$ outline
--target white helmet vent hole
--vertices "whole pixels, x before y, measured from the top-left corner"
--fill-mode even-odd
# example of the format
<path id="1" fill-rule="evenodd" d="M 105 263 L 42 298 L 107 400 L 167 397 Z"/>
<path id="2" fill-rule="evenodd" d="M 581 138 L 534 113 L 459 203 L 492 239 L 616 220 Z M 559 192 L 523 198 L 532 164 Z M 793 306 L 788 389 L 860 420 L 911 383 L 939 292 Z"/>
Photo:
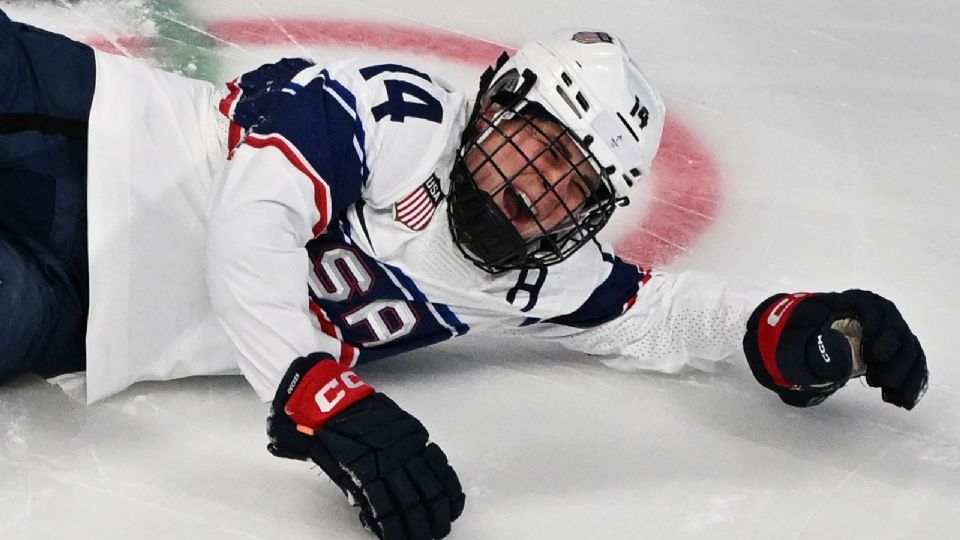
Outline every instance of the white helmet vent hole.
<path id="1" fill-rule="evenodd" d="M 588 102 L 581 92 L 578 92 L 575 97 L 578 102 L 582 108 L 584 112 L 589 112 L 590 107 Z"/>
<path id="2" fill-rule="evenodd" d="M 575 104 L 560 85 L 556 85 L 556 90 L 558 94 L 573 112 L 576 114 L 577 118 L 582 118 L 582 114 Z"/>

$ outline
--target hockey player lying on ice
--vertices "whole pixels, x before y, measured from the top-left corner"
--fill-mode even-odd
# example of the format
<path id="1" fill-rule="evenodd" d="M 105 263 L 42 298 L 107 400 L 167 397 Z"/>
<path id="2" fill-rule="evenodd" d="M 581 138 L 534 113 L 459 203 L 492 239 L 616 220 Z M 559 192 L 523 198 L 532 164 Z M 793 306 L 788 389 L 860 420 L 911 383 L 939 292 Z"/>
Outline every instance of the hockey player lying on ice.
<path id="1" fill-rule="evenodd" d="M 664 105 L 614 36 L 603 32 L 568 31 L 528 45 L 484 74 L 475 102 L 429 74 L 401 64 L 343 61 L 320 67 L 302 59 L 285 59 L 240 76 L 219 92 L 213 85 L 158 71 L 132 60 L 97 52 L 60 36 L 13 23 L 0 12 L 0 280 L 0 381 L 28 371 L 46 375 L 86 369 L 88 400 L 95 401 L 139 381 L 241 371 L 263 400 L 273 400 L 268 429 L 272 454 L 316 462 L 359 508 L 362 524 L 382 538 L 443 538 L 465 506 L 462 489 L 445 456 L 418 421 L 358 378 L 354 366 L 470 332 L 519 331 L 557 341 L 619 369 L 665 371 L 745 357 L 757 380 L 791 406 L 818 404 L 853 377 L 864 375 L 885 401 L 910 410 L 922 396 L 928 379 L 924 353 L 893 303 L 871 292 L 739 295 L 705 274 L 655 274 L 621 260 L 594 237 L 649 172 L 664 122 Z"/>

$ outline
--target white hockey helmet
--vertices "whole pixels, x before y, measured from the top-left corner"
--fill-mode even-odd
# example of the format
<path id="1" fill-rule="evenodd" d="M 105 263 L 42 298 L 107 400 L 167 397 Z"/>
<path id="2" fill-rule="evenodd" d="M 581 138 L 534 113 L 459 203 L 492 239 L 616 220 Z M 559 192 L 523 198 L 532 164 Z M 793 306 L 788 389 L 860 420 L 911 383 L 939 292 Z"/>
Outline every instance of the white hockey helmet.
<path id="1" fill-rule="evenodd" d="M 481 77 L 480 90 L 454 166 L 448 210 L 453 238 L 466 257 L 489 272 L 547 266 L 561 262 L 593 238 L 610 218 L 616 206 L 627 204 L 631 187 L 648 173 L 659 146 L 666 113 L 661 99 L 629 57 L 620 40 L 606 32 L 591 30 L 564 30 L 524 46 L 511 57 L 504 56 Z M 576 156 L 565 155 L 571 175 L 590 185 L 586 198 L 573 207 L 564 206 L 567 216 L 558 223 L 545 223 L 538 219 L 538 202 L 520 187 L 520 173 L 507 173 L 501 163 L 507 154 L 525 152 L 516 140 L 525 131 L 535 131 L 548 147 L 561 147 L 570 142 L 580 148 Z M 555 200 L 564 199 L 538 161 L 539 155 L 527 156 L 521 171 L 534 171 Z M 536 225 L 535 234 L 518 231 L 514 222 L 521 213 Z M 482 188 L 477 176 L 493 169 L 502 179 L 492 189 L 488 180 Z M 513 210 L 509 218 L 504 211 L 504 205 Z M 526 212 L 514 210 L 524 205 Z"/>
<path id="2" fill-rule="evenodd" d="M 525 95 L 527 100 L 539 103 L 571 130 L 580 141 L 591 141 L 589 149 L 609 176 L 618 197 L 627 197 L 632 186 L 648 172 L 659 147 L 665 119 L 665 108 L 661 98 L 629 56 L 620 39 L 605 31 L 570 29 L 556 32 L 546 38 L 524 46 L 498 70 L 498 75 L 515 70 L 521 74 L 528 69 L 537 75 L 537 80 Z"/>

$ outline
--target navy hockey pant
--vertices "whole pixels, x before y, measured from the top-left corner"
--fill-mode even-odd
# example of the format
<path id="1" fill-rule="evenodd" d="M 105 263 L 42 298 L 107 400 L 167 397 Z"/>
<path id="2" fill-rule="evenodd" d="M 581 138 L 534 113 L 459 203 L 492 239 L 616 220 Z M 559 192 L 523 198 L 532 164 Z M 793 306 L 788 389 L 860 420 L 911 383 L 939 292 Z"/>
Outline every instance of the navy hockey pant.
<path id="1" fill-rule="evenodd" d="M 86 129 L 95 83 L 95 62 L 92 49 L 68 38 L 12 21 L 0 9 L 0 384 L 24 372 L 53 375 L 85 368 L 85 333 L 88 299 L 86 217 Z"/>

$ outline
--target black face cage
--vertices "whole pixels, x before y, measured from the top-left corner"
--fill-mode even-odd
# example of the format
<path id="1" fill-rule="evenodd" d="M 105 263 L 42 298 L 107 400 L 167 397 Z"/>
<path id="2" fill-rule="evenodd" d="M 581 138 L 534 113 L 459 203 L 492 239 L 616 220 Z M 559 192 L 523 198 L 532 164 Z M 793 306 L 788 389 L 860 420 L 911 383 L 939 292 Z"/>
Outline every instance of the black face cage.
<path id="1" fill-rule="evenodd" d="M 585 244 L 591 241 L 609 220 L 615 208 L 626 200 L 616 198 L 610 178 L 589 149 L 592 139 L 581 140 L 540 105 L 522 97 L 526 92 L 521 85 L 520 92 L 498 91 L 493 95 L 482 96 L 484 109 L 494 102 L 499 108 L 492 118 L 480 114 L 481 108 L 476 106 L 451 176 L 451 189 L 448 211 L 453 239 L 466 257 L 479 267 L 491 273 L 553 265 L 564 261 Z M 528 162 L 520 171 L 536 171 L 546 190 L 534 200 L 523 200 L 519 210 L 540 229 L 534 237 L 523 238 L 509 218 L 493 200 L 502 191 L 513 190 L 514 201 L 521 201 L 512 183 L 521 174 L 506 175 L 494 158 L 498 151 L 511 144 Z M 553 185 L 535 163 L 543 155 L 550 151 L 553 159 L 558 159 L 590 189 L 579 206 L 572 209 L 554 188 L 563 180 Z M 560 223 L 549 227 L 537 218 L 533 209 L 544 197 L 554 197 L 566 214 Z M 525 157 L 512 136 L 529 128 L 534 129 L 545 144 L 540 154 Z M 490 194 L 480 188 L 474 176 L 483 166 L 492 167 L 503 177 L 503 184 Z M 576 143 L 584 157 L 580 160 L 557 150 L 564 136 Z M 494 134 L 499 135 L 500 142 L 495 148 L 485 149 L 482 145 L 484 140 Z M 479 154 L 481 161 L 470 168 L 464 158 L 472 152 Z M 523 77 L 536 77 L 528 71 Z M 552 129 L 545 129 L 546 123 L 552 124 Z M 507 123 L 511 126 L 506 131 L 503 126 Z"/>

